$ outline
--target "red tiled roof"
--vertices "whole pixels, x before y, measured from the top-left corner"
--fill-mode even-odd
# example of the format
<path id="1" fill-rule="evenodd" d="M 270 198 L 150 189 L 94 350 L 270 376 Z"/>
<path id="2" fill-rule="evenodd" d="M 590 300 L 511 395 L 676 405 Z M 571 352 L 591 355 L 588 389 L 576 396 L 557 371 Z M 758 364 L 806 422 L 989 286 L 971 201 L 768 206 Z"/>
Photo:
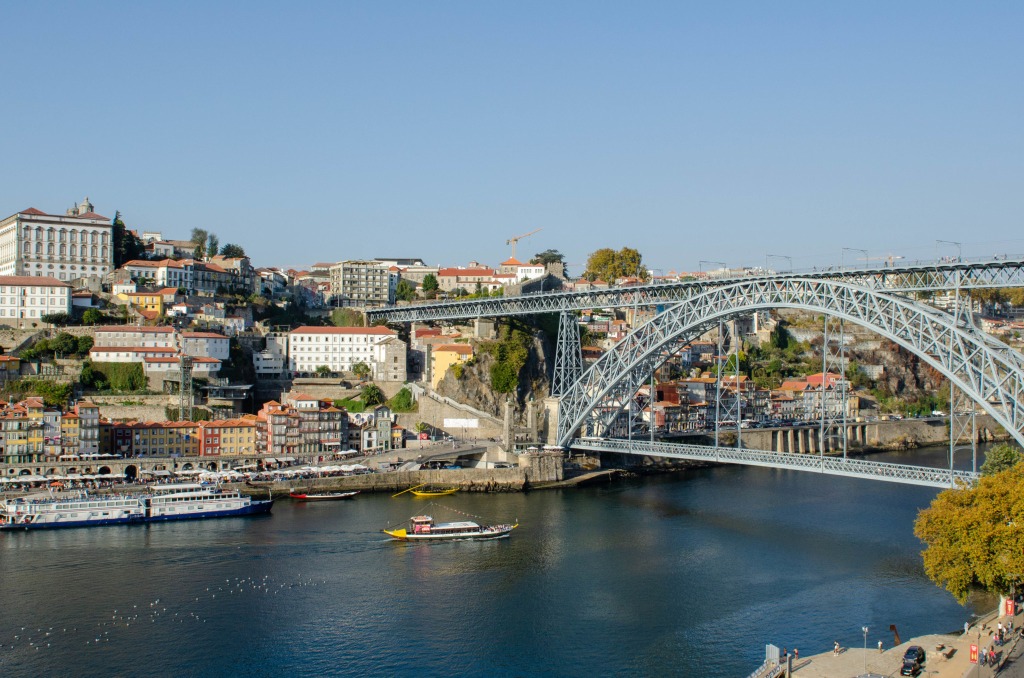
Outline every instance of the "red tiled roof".
<path id="1" fill-rule="evenodd" d="M 463 355 L 473 355 L 473 348 L 466 344 L 442 344 L 434 347 L 433 352 L 451 352 Z"/>
<path id="2" fill-rule="evenodd" d="M 19 286 L 38 286 L 61 287 L 70 287 L 70 285 L 51 277 L 41 276 L 0 276 L 0 285 Z"/>
<path id="3" fill-rule="evenodd" d="M 353 327 L 308 326 L 302 326 L 290 331 L 289 335 L 300 334 L 317 334 L 340 335 L 397 335 L 397 332 L 391 330 L 385 327 L 381 326 L 359 328 Z"/>
<path id="4" fill-rule="evenodd" d="M 455 268 L 443 268 L 438 271 L 437 277 L 477 277 L 492 276 L 496 273 L 493 269 L 485 268 L 469 268 L 465 269 Z"/>
<path id="5" fill-rule="evenodd" d="M 181 335 L 184 338 L 199 338 L 222 339 L 229 339 L 224 335 L 213 332 L 182 332 Z"/>
<path id="6" fill-rule="evenodd" d="M 21 214 L 36 215 L 47 216 L 46 213 L 33 207 L 30 207 L 18 213 Z"/>
<path id="7" fill-rule="evenodd" d="M 165 334 L 174 332 L 173 328 L 166 326 L 152 326 L 148 327 L 132 325 L 114 325 L 112 326 L 104 326 L 96 327 L 94 331 L 97 333 L 118 332 L 133 332 L 148 333 Z"/>
<path id="8" fill-rule="evenodd" d="M 94 347 L 89 352 L 103 353 L 118 352 L 141 353 L 176 353 L 178 349 L 167 347 Z"/>
<path id="9" fill-rule="evenodd" d="M 77 215 L 76 219 L 77 218 L 86 219 L 91 219 L 108 220 L 108 218 L 91 211 L 86 213 Z"/>
<path id="10" fill-rule="evenodd" d="M 520 261 L 512 257 L 505 261 L 500 264 L 502 266 L 514 266 L 512 265 L 520 266 L 525 265 Z"/>

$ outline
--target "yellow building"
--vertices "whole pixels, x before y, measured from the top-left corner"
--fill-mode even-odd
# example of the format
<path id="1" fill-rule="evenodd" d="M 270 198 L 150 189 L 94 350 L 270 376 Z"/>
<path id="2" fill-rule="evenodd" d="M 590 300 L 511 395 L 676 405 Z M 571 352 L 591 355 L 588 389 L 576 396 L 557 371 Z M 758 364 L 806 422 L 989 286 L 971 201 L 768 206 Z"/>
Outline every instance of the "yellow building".
<path id="1" fill-rule="evenodd" d="M 199 422 L 200 444 L 200 455 L 205 456 L 239 456 L 255 454 L 256 425 L 253 421 L 241 419 L 232 420 L 218 420 Z"/>
<path id="2" fill-rule="evenodd" d="M 465 363 L 473 357 L 473 347 L 467 344 L 442 344 L 433 347 L 431 353 L 431 386 L 436 388 L 447 372 L 453 365 Z"/>
<path id="3" fill-rule="evenodd" d="M 135 293 L 121 293 L 116 296 L 125 302 L 135 309 L 147 312 L 147 315 L 153 313 L 157 316 L 162 315 L 164 310 L 164 295 L 160 292 L 137 292 Z"/>

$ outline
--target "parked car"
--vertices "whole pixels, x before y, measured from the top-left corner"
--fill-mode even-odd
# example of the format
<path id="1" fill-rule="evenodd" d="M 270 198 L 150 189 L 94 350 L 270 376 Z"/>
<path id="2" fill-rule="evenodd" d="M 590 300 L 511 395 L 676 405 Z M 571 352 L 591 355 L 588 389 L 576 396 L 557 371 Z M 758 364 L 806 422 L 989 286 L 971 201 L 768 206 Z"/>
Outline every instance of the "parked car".
<path id="1" fill-rule="evenodd" d="M 900 672 L 900 676 L 917 676 L 921 670 L 921 666 L 916 660 L 907 660 L 903 662 Z"/>
<path id="2" fill-rule="evenodd" d="M 920 664 L 925 664 L 925 652 L 921 646 L 911 646 L 907 648 L 903 658 L 906 661 L 915 661 Z"/>

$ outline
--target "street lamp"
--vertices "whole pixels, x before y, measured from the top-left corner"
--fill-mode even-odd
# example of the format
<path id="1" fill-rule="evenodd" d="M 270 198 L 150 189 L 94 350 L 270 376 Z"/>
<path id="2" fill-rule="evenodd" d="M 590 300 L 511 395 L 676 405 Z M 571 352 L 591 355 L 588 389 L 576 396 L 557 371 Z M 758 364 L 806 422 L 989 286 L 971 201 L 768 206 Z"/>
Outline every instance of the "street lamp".
<path id="1" fill-rule="evenodd" d="M 769 254 L 765 254 L 765 272 L 767 275 L 769 267 L 769 259 L 772 258 L 786 259 L 789 263 L 789 273 L 793 273 L 793 260 L 791 256 L 785 255 Z"/>
<path id="2" fill-rule="evenodd" d="M 864 638 L 864 674 L 867 675 L 866 664 L 867 655 L 866 646 L 867 635 L 869 630 L 868 626 L 863 626 L 862 631 Z"/>
<path id="3" fill-rule="evenodd" d="M 952 245 L 957 247 L 958 253 L 957 262 L 960 262 L 962 259 L 962 243 L 955 241 L 941 240 L 937 239 L 935 240 L 936 246 L 936 260 L 938 260 L 938 250 L 940 244 L 948 245 Z"/>
<path id="4" fill-rule="evenodd" d="M 699 272 L 703 272 L 703 264 L 718 264 L 724 269 L 727 267 L 725 262 L 709 260 L 699 260 Z"/>
<path id="5" fill-rule="evenodd" d="M 866 266 L 869 259 L 869 253 L 867 249 L 854 248 L 848 247 L 843 247 L 841 255 L 841 268 L 845 268 L 845 251 L 860 252 L 864 254 L 865 266 Z"/>

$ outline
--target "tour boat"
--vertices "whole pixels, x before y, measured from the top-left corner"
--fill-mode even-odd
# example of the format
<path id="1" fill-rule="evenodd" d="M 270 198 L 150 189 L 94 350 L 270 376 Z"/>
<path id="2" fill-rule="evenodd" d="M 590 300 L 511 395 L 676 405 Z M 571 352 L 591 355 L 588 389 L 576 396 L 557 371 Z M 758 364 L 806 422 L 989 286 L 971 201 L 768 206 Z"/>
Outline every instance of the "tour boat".
<path id="1" fill-rule="evenodd" d="M 320 501 L 341 500 L 350 499 L 359 493 L 359 491 L 351 491 L 347 492 L 335 492 L 316 493 L 314 494 L 308 493 L 292 492 L 288 494 L 290 498 L 300 501 Z"/>
<path id="2" fill-rule="evenodd" d="M 228 490 L 196 484 L 179 484 L 151 486 L 148 492 L 129 495 L 90 496 L 86 493 L 71 497 L 56 497 L 40 499 L 8 499 L 0 503 L 0 530 L 44 529 L 51 528 L 142 523 L 251 515 L 269 513 L 274 500 L 255 500 L 234 490 Z"/>
<path id="3" fill-rule="evenodd" d="M 473 539 L 478 540 L 496 539 L 507 537 L 519 524 L 482 525 L 471 521 L 436 523 L 430 515 L 413 516 L 409 522 L 409 528 L 387 529 L 382 531 L 398 541 L 440 541 Z"/>
<path id="4" fill-rule="evenodd" d="M 420 497 L 435 497 L 451 495 L 458 491 L 459 487 L 449 488 L 431 488 L 425 483 L 419 485 L 413 486 L 393 495 L 392 498 L 399 496 L 406 493 L 411 493 L 415 496 Z"/>

